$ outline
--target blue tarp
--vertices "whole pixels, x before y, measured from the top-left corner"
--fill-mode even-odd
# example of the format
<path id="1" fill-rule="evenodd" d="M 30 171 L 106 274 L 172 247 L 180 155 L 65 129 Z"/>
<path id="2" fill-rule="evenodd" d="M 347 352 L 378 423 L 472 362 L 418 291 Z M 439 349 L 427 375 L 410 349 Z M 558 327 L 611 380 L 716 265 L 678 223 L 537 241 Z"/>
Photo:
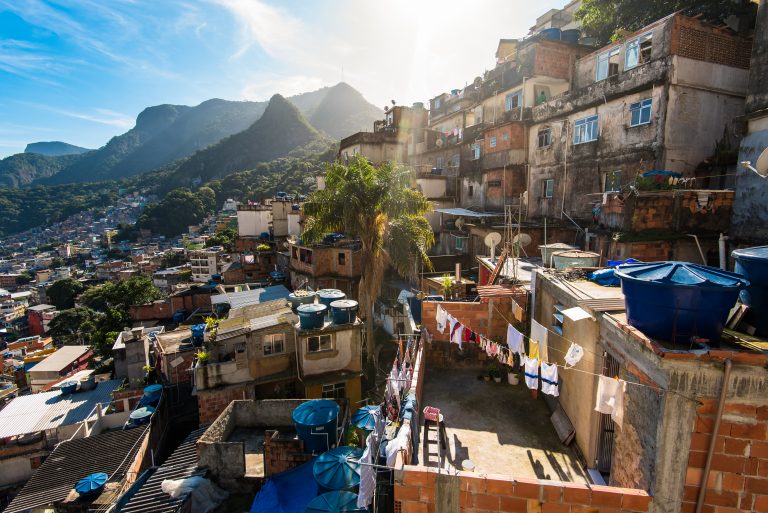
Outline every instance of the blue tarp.
<path id="1" fill-rule="evenodd" d="M 313 475 L 314 458 L 298 467 L 272 476 L 265 483 L 255 498 L 249 513 L 303 513 L 306 507 L 318 493 L 318 486 Z"/>

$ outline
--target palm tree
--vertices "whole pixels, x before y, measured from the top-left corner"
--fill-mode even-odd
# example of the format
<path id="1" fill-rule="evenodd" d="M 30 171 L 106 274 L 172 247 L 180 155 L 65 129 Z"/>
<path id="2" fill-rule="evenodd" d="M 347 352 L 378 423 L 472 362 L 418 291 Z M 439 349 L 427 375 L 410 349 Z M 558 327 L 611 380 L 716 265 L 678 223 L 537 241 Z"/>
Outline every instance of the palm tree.
<path id="1" fill-rule="evenodd" d="M 424 214 L 432 208 L 423 194 L 410 188 L 412 172 L 407 168 L 387 163 L 377 167 L 372 165 L 364 157 L 358 156 L 347 165 L 336 163 L 327 166 L 325 179 L 326 189 L 310 194 L 303 206 L 306 217 L 302 238 L 309 243 L 317 242 L 329 232 L 341 232 L 360 240 L 362 268 L 359 290 L 360 306 L 366 320 L 366 349 L 369 361 L 373 359 L 374 351 L 373 326 L 373 308 L 380 291 L 385 270 L 390 265 L 401 277 L 414 278 L 418 275 L 418 263 L 422 262 L 428 270 L 432 268 L 427 252 L 434 242 L 434 233 Z"/>

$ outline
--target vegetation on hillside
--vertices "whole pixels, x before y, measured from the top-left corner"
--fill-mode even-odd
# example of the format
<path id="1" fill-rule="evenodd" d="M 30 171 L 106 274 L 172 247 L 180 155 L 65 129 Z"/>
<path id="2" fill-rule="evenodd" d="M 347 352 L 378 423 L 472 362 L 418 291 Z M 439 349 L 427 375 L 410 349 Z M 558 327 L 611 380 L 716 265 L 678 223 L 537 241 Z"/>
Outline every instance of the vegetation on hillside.
<path id="1" fill-rule="evenodd" d="M 31 183 L 36 180 L 52 176 L 81 158 L 83 155 L 49 156 L 32 153 L 20 153 L 0 160 L 0 187 L 17 188 Z"/>

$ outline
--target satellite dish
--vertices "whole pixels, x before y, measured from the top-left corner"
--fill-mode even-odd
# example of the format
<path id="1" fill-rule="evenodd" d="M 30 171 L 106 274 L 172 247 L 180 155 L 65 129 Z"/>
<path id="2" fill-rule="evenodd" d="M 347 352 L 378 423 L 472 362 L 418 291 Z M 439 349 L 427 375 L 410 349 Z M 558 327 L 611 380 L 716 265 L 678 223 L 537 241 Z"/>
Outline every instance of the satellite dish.
<path id="1" fill-rule="evenodd" d="M 455 222 L 455 224 L 456 228 L 460 231 L 463 231 L 464 226 L 466 223 L 463 217 L 458 217 Z"/>
<path id="2" fill-rule="evenodd" d="M 525 233 L 520 233 L 515 235 L 513 239 L 513 243 L 522 247 L 526 247 L 531 244 L 532 240 L 531 236 Z"/>
<path id="3" fill-rule="evenodd" d="M 492 248 L 496 246 L 501 242 L 502 236 L 497 232 L 490 232 L 485 236 L 484 242 L 487 247 Z"/>
<path id="4" fill-rule="evenodd" d="M 748 161 L 741 162 L 742 165 L 751 170 L 760 176 L 764 178 L 768 177 L 768 147 L 762 151 L 753 167 L 752 162 Z"/>

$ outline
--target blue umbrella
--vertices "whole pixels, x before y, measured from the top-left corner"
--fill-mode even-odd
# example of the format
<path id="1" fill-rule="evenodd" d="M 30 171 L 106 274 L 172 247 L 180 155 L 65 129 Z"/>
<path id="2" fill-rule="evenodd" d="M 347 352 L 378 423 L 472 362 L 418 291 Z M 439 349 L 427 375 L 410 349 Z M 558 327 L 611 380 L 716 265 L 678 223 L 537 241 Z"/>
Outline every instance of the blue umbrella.
<path id="1" fill-rule="evenodd" d="M 358 486 L 360 481 L 360 467 L 359 460 L 363 453 L 362 449 L 348 446 L 342 446 L 330 450 L 319 456 L 315 462 L 313 469 L 313 473 L 316 481 L 323 488 L 327 490 L 351 490 Z"/>
<path id="2" fill-rule="evenodd" d="M 345 491 L 333 491 L 321 495 L 314 498 L 305 508 L 304 513 L 362 513 L 368 510 L 357 507 L 357 499 L 358 495 L 354 493 Z"/>
<path id="3" fill-rule="evenodd" d="M 380 406 L 369 405 L 361 407 L 352 417 L 352 421 L 356 427 L 368 431 L 372 431 L 375 429 L 376 419 L 376 412 L 380 411 Z"/>

